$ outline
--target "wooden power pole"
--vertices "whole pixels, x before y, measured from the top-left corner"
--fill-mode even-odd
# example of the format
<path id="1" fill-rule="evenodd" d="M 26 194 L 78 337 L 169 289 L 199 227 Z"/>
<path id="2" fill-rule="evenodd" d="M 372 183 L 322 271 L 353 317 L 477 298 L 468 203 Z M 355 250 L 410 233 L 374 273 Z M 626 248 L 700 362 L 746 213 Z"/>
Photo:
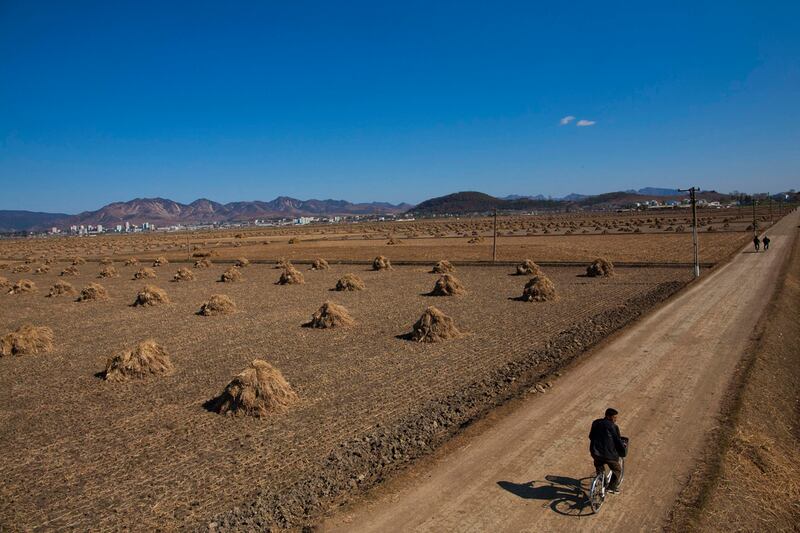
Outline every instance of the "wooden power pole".
<path id="1" fill-rule="evenodd" d="M 494 212 L 493 237 L 493 250 L 492 263 L 496 262 L 497 244 L 497 210 L 495 207 Z"/>
<path id="2" fill-rule="evenodd" d="M 690 187 L 689 189 L 679 190 L 683 192 L 689 192 L 690 196 L 692 213 L 692 225 L 693 247 L 694 271 L 694 277 L 698 279 L 700 275 L 699 258 L 699 249 L 697 229 L 696 193 L 698 191 L 698 187 Z"/>

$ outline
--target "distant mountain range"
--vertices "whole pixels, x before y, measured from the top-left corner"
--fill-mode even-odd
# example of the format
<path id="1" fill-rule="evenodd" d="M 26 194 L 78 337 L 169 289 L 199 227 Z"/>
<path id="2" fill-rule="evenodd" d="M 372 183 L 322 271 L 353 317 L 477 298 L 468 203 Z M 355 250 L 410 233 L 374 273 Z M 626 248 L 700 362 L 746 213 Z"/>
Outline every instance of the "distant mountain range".
<path id="1" fill-rule="evenodd" d="M 162 198 L 138 198 L 130 201 L 111 203 L 95 211 L 87 211 L 75 215 L 21 211 L 0 211 L 0 232 L 33 231 L 52 227 L 67 228 L 72 225 L 101 225 L 109 227 L 128 222 L 136 225 L 147 222 L 160 226 L 181 224 L 250 221 L 257 219 L 289 218 L 303 216 L 332 216 L 396 214 L 408 211 L 413 205 L 402 203 L 397 205 L 383 202 L 353 203 L 341 200 L 300 200 L 288 197 L 278 197 L 271 201 L 245 201 L 223 204 L 206 199 L 198 199 L 188 205 Z"/>
<path id="2" fill-rule="evenodd" d="M 678 200 L 685 198 L 686 194 L 679 191 L 668 189 L 645 188 L 639 190 L 611 192 L 597 195 L 583 195 L 574 193 L 560 199 L 546 198 L 542 195 L 532 196 L 513 195 L 502 198 L 494 197 L 484 193 L 471 191 L 460 192 L 424 201 L 411 209 L 411 213 L 422 216 L 453 214 L 486 213 L 495 209 L 506 211 L 528 211 L 538 209 L 575 207 L 580 208 L 610 209 L 655 199 L 662 201 L 673 199 Z M 709 201 L 730 200 L 730 196 L 712 191 L 699 192 L 698 197 Z M 668 195 L 667 192 L 676 192 Z"/>
<path id="3" fill-rule="evenodd" d="M 562 197 L 546 197 L 540 194 L 533 196 L 518 195 L 514 194 L 500 198 L 506 200 L 519 200 L 523 199 L 542 200 L 553 200 L 576 201 L 589 197 L 590 195 L 572 193 Z M 623 191 L 628 194 L 650 196 L 678 196 L 682 194 L 679 190 L 675 189 L 648 187 L 636 190 L 632 189 Z"/>
<path id="4" fill-rule="evenodd" d="M 341 200 L 301 200 L 282 196 L 270 201 L 245 201 L 222 204 L 206 199 L 198 199 L 188 205 L 162 198 L 138 198 L 130 201 L 111 203 L 95 211 L 72 214 L 0 210 L 0 233 L 46 230 L 53 226 L 64 229 L 74 225 L 102 225 L 110 228 L 126 222 L 137 225 L 146 222 L 161 226 L 219 222 L 234 222 L 307 216 L 381 215 L 408 213 L 417 216 L 484 213 L 497 209 L 504 211 L 525 211 L 549 209 L 612 209 L 649 200 L 686 199 L 686 194 L 674 189 L 647 187 L 636 190 L 618 191 L 596 195 L 570 194 L 560 198 L 551 198 L 540 195 L 531 196 L 511 195 L 501 198 L 474 191 L 460 192 L 427 200 L 416 206 L 407 203 L 395 204 L 382 202 L 352 203 Z M 712 191 L 701 191 L 697 197 L 709 201 L 732 200 L 738 197 Z M 793 191 L 772 196 L 776 198 L 788 193 L 797 202 L 797 193 Z"/>

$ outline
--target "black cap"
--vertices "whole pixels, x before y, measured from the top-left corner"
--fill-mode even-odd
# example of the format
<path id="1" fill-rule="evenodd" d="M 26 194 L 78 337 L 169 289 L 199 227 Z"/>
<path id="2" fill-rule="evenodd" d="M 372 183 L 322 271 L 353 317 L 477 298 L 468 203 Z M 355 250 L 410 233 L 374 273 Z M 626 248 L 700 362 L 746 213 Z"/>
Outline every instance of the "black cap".
<path id="1" fill-rule="evenodd" d="M 607 417 L 611 417 L 617 415 L 618 413 L 619 412 L 615 409 L 611 408 L 607 408 L 605 412 L 605 416 Z"/>

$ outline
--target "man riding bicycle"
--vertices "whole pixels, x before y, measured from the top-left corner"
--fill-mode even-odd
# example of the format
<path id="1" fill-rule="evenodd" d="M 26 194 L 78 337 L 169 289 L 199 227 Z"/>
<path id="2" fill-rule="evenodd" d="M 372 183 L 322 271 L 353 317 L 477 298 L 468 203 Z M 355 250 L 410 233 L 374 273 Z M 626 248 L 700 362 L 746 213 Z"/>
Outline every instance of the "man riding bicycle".
<path id="1" fill-rule="evenodd" d="M 616 423 L 618 411 L 612 408 L 607 408 L 604 418 L 593 421 L 589 435 L 590 443 L 590 451 L 597 473 L 601 474 L 605 472 L 604 467 L 608 465 L 612 473 L 608 491 L 615 494 L 619 492 L 619 484 L 622 474 L 622 469 L 620 461 L 620 457 L 625 455 L 625 446 L 620 434 L 620 430 Z"/>

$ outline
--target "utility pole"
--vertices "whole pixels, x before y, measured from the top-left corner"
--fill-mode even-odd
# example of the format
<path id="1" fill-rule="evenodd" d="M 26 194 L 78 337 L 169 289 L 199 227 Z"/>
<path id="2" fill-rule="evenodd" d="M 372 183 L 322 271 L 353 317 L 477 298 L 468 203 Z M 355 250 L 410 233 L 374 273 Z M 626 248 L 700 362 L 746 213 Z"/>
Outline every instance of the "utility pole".
<path id="1" fill-rule="evenodd" d="M 696 187 L 691 187 L 688 189 L 678 189 L 682 192 L 689 192 L 690 196 L 692 212 L 692 225 L 693 245 L 694 267 L 694 277 L 699 279 L 700 273 L 697 227 L 696 194 L 698 188 Z"/>
<path id="2" fill-rule="evenodd" d="M 773 224 L 772 202 L 772 197 L 768 192 L 769 202 L 769 208 L 770 224 Z"/>
<path id="3" fill-rule="evenodd" d="M 492 263 L 496 262 L 497 242 L 497 210 L 495 207 L 494 211 L 494 215 L 493 236 L 493 252 Z"/>
<path id="4" fill-rule="evenodd" d="M 753 233 L 754 237 L 757 236 L 757 231 L 756 210 L 756 200 L 755 196 L 752 196 L 752 221 Z"/>

